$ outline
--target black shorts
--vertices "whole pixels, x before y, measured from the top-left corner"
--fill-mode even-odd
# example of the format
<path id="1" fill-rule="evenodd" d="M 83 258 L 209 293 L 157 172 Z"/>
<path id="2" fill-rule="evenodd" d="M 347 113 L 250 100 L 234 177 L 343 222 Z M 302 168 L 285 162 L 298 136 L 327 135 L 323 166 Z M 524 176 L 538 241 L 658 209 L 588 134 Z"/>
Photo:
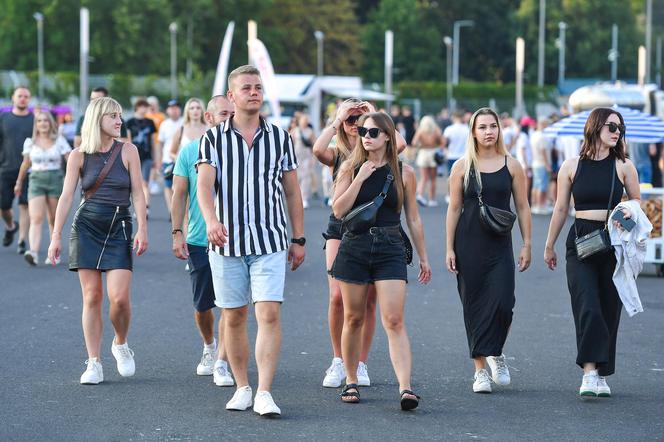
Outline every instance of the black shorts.
<path id="1" fill-rule="evenodd" d="M 0 210 L 8 210 L 12 208 L 14 199 L 15 198 L 14 189 L 18 176 L 18 171 L 0 171 Z M 28 191 L 29 173 L 23 183 L 21 196 L 19 198 L 19 205 L 28 205 Z"/>
<path id="2" fill-rule="evenodd" d="M 207 311 L 215 307 L 215 297 L 212 276 L 209 261 L 207 247 L 187 244 L 189 255 L 188 262 L 193 294 L 193 300 L 194 308 L 199 312 Z"/>
<path id="3" fill-rule="evenodd" d="M 340 240 L 342 239 L 342 221 L 338 219 L 332 213 L 329 218 L 328 224 L 327 231 L 322 234 L 325 240 L 333 239 Z"/>
<path id="4" fill-rule="evenodd" d="M 399 225 L 386 227 L 372 227 L 367 233 L 355 234 L 346 231 L 343 235 L 338 253 L 332 268 L 332 275 L 336 280 L 357 284 L 367 284 L 383 280 L 403 280 L 407 282 L 407 267 L 404 241 L 401 235 Z"/>

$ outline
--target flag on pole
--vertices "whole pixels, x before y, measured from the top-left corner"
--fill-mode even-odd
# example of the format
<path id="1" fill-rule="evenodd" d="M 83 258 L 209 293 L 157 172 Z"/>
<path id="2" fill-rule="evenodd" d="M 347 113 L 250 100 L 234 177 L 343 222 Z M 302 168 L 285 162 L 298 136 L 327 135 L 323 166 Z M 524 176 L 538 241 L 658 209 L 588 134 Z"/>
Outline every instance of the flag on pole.
<path id="1" fill-rule="evenodd" d="M 250 59 L 252 64 L 260 71 L 266 96 L 271 108 L 272 119 L 277 120 L 281 117 L 276 78 L 269 54 L 264 44 L 258 39 L 253 39 L 248 42 Z"/>
<path id="2" fill-rule="evenodd" d="M 228 25 L 222 45 L 218 62 L 213 89 L 212 96 L 220 95 L 225 93 L 228 69 L 228 65 L 230 56 L 232 39 L 234 30 L 234 23 L 232 20 Z"/>

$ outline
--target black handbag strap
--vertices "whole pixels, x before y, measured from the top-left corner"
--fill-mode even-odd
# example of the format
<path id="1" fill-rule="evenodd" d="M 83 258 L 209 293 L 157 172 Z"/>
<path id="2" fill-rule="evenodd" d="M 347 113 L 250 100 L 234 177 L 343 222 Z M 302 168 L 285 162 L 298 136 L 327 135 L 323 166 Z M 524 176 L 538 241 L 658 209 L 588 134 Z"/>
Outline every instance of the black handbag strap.
<path id="1" fill-rule="evenodd" d="M 394 177 L 391 172 L 389 170 L 383 187 L 379 195 L 382 199 L 383 201 L 386 199 L 389 188 L 391 184 L 394 179 Z"/>
<path id="2" fill-rule="evenodd" d="M 615 188 L 615 158 L 612 162 L 611 183 L 611 189 L 610 194 L 609 201 L 607 205 L 607 213 L 605 221 L 605 229 L 608 228 L 608 224 L 609 216 Z M 577 178 L 579 175 L 582 161 L 580 157 L 579 160 L 576 173 L 572 183 L 571 190 L 572 190 Z M 576 220 L 576 216 L 574 221 L 575 235 L 578 239 L 578 232 Z"/>
<path id="3" fill-rule="evenodd" d="M 475 170 L 474 166 L 471 166 L 470 173 L 471 171 L 470 178 L 473 183 L 475 191 L 476 191 L 480 207 L 484 205 L 482 197 L 481 174 L 477 175 L 477 171 Z M 477 181 L 476 176 L 479 176 L 479 185 L 478 183 L 478 179 Z"/>

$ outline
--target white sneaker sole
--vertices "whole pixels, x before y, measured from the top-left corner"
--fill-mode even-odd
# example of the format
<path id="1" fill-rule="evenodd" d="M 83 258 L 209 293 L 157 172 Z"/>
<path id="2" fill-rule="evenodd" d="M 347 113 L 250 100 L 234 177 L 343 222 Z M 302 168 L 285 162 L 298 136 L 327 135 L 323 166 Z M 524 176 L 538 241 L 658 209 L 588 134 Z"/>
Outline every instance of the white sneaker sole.
<path id="1" fill-rule="evenodd" d="M 94 381 L 87 381 L 81 380 L 80 383 L 82 385 L 97 385 L 103 382 L 103 379 L 96 382 Z"/>
<path id="2" fill-rule="evenodd" d="M 202 367 L 197 367 L 196 374 L 199 376 L 209 376 L 213 375 L 213 370 L 212 368 L 208 369 L 207 367 L 201 368 Z"/>
<path id="3" fill-rule="evenodd" d="M 342 386 L 343 380 L 342 380 L 338 382 L 333 382 L 324 380 L 322 384 L 323 387 L 328 388 L 338 388 Z"/>
<path id="4" fill-rule="evenodd" d="M 247 406 L 243 408 L 239 406 L 226 404 L 226 410 L 233 411 L 245 411 L 250 408 L 251 408 L 253 404 L 252 402 L 247 405 Z"/>
<path id="5" fill-rule="evenodd" d="M 233 386 L 235 385 L 234 380 L 230 379 L 231 380 L 219 381 L 215 380 L 213 381 L 216 386 L 221 387 L 228 387 Z"/>
<path id="6" fill-rule="evenodd" d="M 358 381 L 357 385 L 361 387 L 370 387 L 371 385 L 370 380 L 366 380 L 366 381 L 357 379 L 359 380 Z"/>

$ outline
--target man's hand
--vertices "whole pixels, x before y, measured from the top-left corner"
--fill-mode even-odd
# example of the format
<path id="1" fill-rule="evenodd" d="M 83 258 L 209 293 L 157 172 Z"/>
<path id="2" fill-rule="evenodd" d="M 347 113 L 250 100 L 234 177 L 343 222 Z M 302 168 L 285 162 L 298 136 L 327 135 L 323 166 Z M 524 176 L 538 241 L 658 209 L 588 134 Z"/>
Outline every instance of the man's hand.
<path id="1" fill-rule="evenodd" d="M 207 237 L 209 242 L 214 245 L 218 247 L 224 247 L 227 242 L 228 238 L 228 233 L 226 228 L 223 224 L 218 221 L 207 222 Z"/>
<path id="2" fill-rule="evenodd" d="M 174 255 L 178 258 L 182 260 L 187 260 L 189 255 L 187 245 L 183 234 L 180 230 L 173 235 L 173 239 L 172 250 Z"/>
<path id="3" fill-rule="evenodd" d="M 305 257 L 305 250 L 304 246 L 301 246 L 297 244 L 292 243 L 289 248 L 288 253 L 288 261 L 291 265 L 291 271 L 295 271 L 303 262 Z"/>

